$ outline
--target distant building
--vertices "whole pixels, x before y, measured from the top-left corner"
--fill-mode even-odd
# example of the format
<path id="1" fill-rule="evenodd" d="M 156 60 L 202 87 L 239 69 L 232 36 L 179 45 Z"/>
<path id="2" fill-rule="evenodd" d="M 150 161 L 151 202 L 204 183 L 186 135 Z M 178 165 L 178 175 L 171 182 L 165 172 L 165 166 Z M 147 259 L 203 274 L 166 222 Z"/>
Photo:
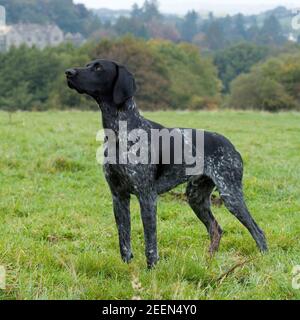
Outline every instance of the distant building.
<path id="1" fill-rule="evenodd" d="M 6 50 L 13 46 L 18 47 L 24 44 L 30 47 L 34 46 L 40 49 L 43 49 L 48 46 L 56 46 L 60 44 L 64 41 L 64 34 L 58 26 L 52 25 L 23 24 L 16 24 L 18 25 L 7 26 L 4 33 Z"/>
<path id="2" fill-rule="evenodd" d="M 45 47 L 49 46 L 53 47 L 58 45 L 65 41 L 71 42 L 75 45 L 81 45 L 85 40 L 82 35 L 78 33 L 74 34 L 69 33 L 65 36 L 62 30 L 58 26 L 54 25 L 26 24 L 19 24 L 7 26 L 6 23 L 6 19 L 5 8 L 2 6 L 0 6 L 0 52 L 7 51 L 12 47 L 18 47 L 24 44 L 30 47 L 34 46 L 40 49 L 44 49 Z"/>
<path id="3" fill-rule="evenodd" d="M 0 7 L 0 52 L 3 51 L 5 51 L 6 47 L 6 40 L 4 35 L 5 35 L 7 31 L 6 22 L 6 14 L 5 7 L 1 6 Z"/>
<path id="4" fill-rule="evenodd" d="M 6 11 L 5 7 L 4 7 L 0 5 L 0 27 L 1 27 L 6 25 Z"/>

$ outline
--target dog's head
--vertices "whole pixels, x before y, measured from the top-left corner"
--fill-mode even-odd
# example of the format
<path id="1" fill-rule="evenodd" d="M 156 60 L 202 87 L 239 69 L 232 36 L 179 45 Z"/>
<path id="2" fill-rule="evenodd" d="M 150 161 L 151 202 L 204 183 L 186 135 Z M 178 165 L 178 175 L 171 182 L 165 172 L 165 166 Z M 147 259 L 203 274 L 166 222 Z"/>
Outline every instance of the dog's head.
<path id="1" fill-rule="evenodd" d="M 136 86 L 134 77 L 127 69 L 127 68 L 113 61 L 103 60 L 95 60 L 83 68 L 74 68 L 66 70 L 66 74 L 68 85 L 71 89 L 75 89 L 79 94 L 86 94 L 93 97 L 98 101 L 111 101 L 118 105 L 123 103 L 130 98 L 133 97 L 136 91 Z"/>

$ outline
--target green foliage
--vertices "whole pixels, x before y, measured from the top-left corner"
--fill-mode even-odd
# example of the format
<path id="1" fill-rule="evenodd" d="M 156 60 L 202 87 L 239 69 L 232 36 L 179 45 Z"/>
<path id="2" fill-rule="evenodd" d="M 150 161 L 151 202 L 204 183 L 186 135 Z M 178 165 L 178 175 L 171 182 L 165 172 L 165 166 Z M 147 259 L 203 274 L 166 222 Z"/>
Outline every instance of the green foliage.
<path id="1" fill-rule="evenodd" d="M 142 17 L 145 21 L 149 21 L 156 18 L 160 18 L 161 15 L 159 11 L 158 5 L 158 1 L 156 0 L 145 0 L 145 1 L 142 8 Z"/>
<path id="2" fill-rule="evenodd" d="M 158 8 L 158 4 L 156 0 L 146 0 L 141 8 L 136 4 L 132 7 L 131 16 L 129 17 L 125 17 L 121 16 L 117 21 L 113 28 L 117 34 L 123 36 L 130 33 L 132 35 L 139 38 L 148 39 L 154 38 L 165 39 L 171 40 L 177 42 L 180 38 L 179 32 L 173 23 L 166 21 L 166 18 L 160 13 Z"/>
<path id="3" fill-rule="evenodd" d="M 196 95 L 202 97 L 217 97 L 220 87 L 215 68 L 210 60 L 201 56 L 197 47 L 186 44 L 177 45 L 170 42 L 160 40 L 150 41 L 139 40 L 132 37 L 125 37 L 117 40 L 105 40 L 95 44 L 90 42 L 80 48 L 67 44 L 54 48 L 48 48 L 42 51 L 35 48 L 28 48 L 24 46 L 18 49 L 14 48 L 6 54 L 0 54 L 0 66 L 1 70 L 0 79 L 0 109 L 16 108 L 24 110 L 41 110 L 49 108 L 66 109 L 66 108 L 91 109 L 97 108 L 96 103 L 91 99 L 77 93 L 67 88 L 64 72 L 67 68 L 79 66 L 83 66 L 88 62 L 97 58 L 116 60 L 126 65 L 135 75 L 138 87 L 137 98 L 142 109 L 149 110 L 154 110 L 170 108 L 188 108 L 190 98 Z"/>
<path id="4" fill-rule="evenodd" d="M 96 104 L 92 99 L 68 89 L 66 83 L 64 72 L 66 68 L 86 65 L 88 61 L 98 58 L 115 60 L 126 65 L 135 75 L 138 87 L 137 99 L 142 110 L 158 110 L 170 108 L 179 109 L 215 109 L 220 100 L 221 83 L 218 77 L 217 70 L 210 58 L 202 54 L 197 47 L 186 43 L 175 44 L 169 41 L 161 40 L 151 40 L 147 41 L 127 36 L 119 39 L 106 40 L 96 43 L 90 42 L 81 47 L 77 48 L 70 44 L 65 44 L 58 47 L 40 50 L 23 46 L 19 48 L 13 48 L 7 53 L 0 54 L 0 109 L 8 110 L 13 112 L 17 109 L 26 110 L 43 110 L 51 108 L 62 109 L 74 108 L 88 110 L 97 108 Z M 298 109 L 300 104 L 299 87 L 300 80 L 299 45 L 288 46 L 278 49 L 270 50 L 247 43 L 242 43 L 231 47 L 215 55 L 215 63 L 219 71 L 219 76 L 223 82 L 224 92 L 232 84 L 232 93 L 230 97 L 228 106 L 241 109 L 250 108 L 274 111 L 285 109 Z M 276 55 L 264 63 L 254 64 L 265 58 L 269 54 Z"/>
<path id="5" fill-rule="evenodd" d="M 159 53 L 163 60 L 170 76 L 171 82 L 170 94 L 171 98 L 171 104 L 177 108 L 186 109 L 190 102 L 193 96 L 208 97 L 212 97 L 217 98 L 220 90 L 220 83 L 217 76 L 217 72 L 210 59 L 203 57 L 198 48 L 189 44 L 182 44 L 176 45 L 170 42 L 165 42 L 154 40 L 150 42 L 153 48 Z"/>
<path id="6" fill-rule="evenodd" d="M 137 80 L 138 88 L 137 98 L 142 109 L 149 110 L 153 110 L 169 108 L 179 108 L 183 109 L 187 108 L 189 101 L 193 95 L 208 97 L 217 97 L 220 88 L 216 70 L 211 61 L 201 56 L 198 49 L 192 45 L 184 44 L 177 45 L 171 42 L 159 40 L 155 40 L 147 42 L 142 40 L 137 40 L 131 37 L 127 37 L 122 39 L 113 41 L 106 40 L 101 42 L 92 53 L 91 59 L 98 57 L 116 60 L 127 65 L 134 74 Z"/>
<path id="7" fill-rule="evenodd" d="M 208 49 L 213 51 L 218 50 L 223 50 L 223 49 L 238 43 L 247 41 L 257 45 L 267 45 L 271 47 L 275 47 L 283 45 L 288 42 L 287 35 L 295 32 L 290 27 L 285 29 L 282 26 L 283 22 L 278 19 L 275 15 L 270 15 L 265 17 L 258 23 L 257 21 L 260 16 L 245 16 L 241 14 L 239 14 L 232 16 L 227 16 L 223 18 L 216 18 L 214 17 L 202 23 L 198 29 L 200 33 L 205 35 L 199 45 L 204 46 Z M 288 22 L 290 25 L 291 13 Z M 197 35 L 194 40 L 200 37 Z"/>
<path id="8" fill-rule="evenodd" d="M 0 104 L 4 110 L 8 111 L 9 112 L 14 112 L 18 110 L 18 109 L 25 110 L 29 110 L 32 108 L 32 104 L 34 103 L 33 95 L 28 91 L 29 83 L 27 82 L 21 82 L 21 83 L 14 87 L 12 91 L 13 95 L 11 96 L 4 96 L 4 95 L 0 97 Z"/>
<path id="9" fill-rule="evenodd" d="M 229 100 L 228 106 L 239 109 L 258 109 L 270 111 L 274 111 L 296 109 L 300 110 L 300 97 L 299 93 L 300 83 L 300 57 L 299 53 L 295 55 L 284 55 L 277 58 L 271 58 L 264 63 L 254 67 L 248 75 L 242 75 L 233 81 L 231 89 L 232 93 Z"/>
<path id="10" fill-rule="evenodd" d="M 230 84 L 233 79 L 235 79 L 239 75 L 243 73 L 248 73 L 253 65 L 257 63 L 266 57 L 268 53 L 267 47 L 256 46 L 256 45 L 249 43 L 240 43 L 227 48 L 223 50 L 216 53 L 214 60 L 214 62 L 218 69 L 219 77 L 223 83 L 223 92 L 228 93 Z"/>
<path id="11" fill-rule="evenodd" d="M 114 28 L 119 35 L 125 35 L 129 33 L 135 36 L 140 38 L 149 39 L 150 37 L 149 32 L 146 25 L 144 23 L 140 18 L 131 18 L 131 19 L 124 17 L 120 17 L 114 27 Z"/>
<path id="12" fill-rule="evenodd" d="M 47 102 L 52 86 L 59 71 L 60 63 L 59 59 L 52 54 L 50 50 L 41 51 L 35 48 L 28 48 L 23 46 L 17 49 L 13 48 L 6 54 L 0 54 L 0 67 L 1 71 L 0 80 L 0 94 L 1 98 L 0 103 L 0 108 L 10 107 L 11 108 L 19 108 L 23 110 L 39 109 L 41 105 Z"/>
<path id="13" fill-rule="evenodd" d="M 284 36 L 283 30 L 281 25 L 277 18 L 273 15 L 269 16 L 264 22 L 264 24 L 261 30 L 261 33 L 258 41 L 262 44 L 267 45 L 282 45 L 286 40 Z"/>
<path id="14" fill-rule="evenodd" d="M 51 23 L 57 24 L 63 31 L 75 33 L 79 32 L 86 36 L 95 30 L 101 27 L 101 23 L 99 19 L 83 5 L 79 4 L 75 5 L 72 0 L 50 0 L 52 1 L 44 0 L 0 0 L 0 5 L 6 6 L 7 16 L 7 23 L 12 24 L 23 22 L 28 23 L 36 23 L 40 24 Z"/>
<path id="15" fill-rule="evenodd" d="M 218 98 L 204 97 L 202 97 L 195 95 L 190 98 L 188 106 L 188 109 L 192 111 L 197 110 L 217 110 L 219 106 L 220 102 Z"/>
<path id="16" fill-rule="evenodd" d="M 199 28 L 198 23 L 199 17 L 197 13 L 193 10 L 191 11 L 189 11 L 185 16 L 180 28 L 181 36 L 182 36 L 182 40 L 189 42 L 192 42 L 193 39 L 198 32 Z"/>
<path id="17" fill-rule="evenodd" d="M 204 45 L 208 47 L 211 50 L 219 50 L 225 47 L 225 34 L 221 21 L 212 21 L 207 28 L 207 30 L 205 34 L 205 40 Z"/>
<path id="18" fill-rule="evenodd" d="M 148 39 L 156 38 L 170 40 L 175 42 L 182 41 L 193 43 L 209 51 L 219 51 L 238 43 L 247 41 L 253 44 L 260 45 L 267 45 L 271 47 L 278 47 L 288 42 L 288 34 L 298 35 L 291 27 L 290 21 L 292 17 L 291 12 L 285 9 L 281 12 L 275 10 L 267 13 L 267 14 L 247 16 L 239 14 L 223 17 L 216 17 L 211 13 L 208 19 L 203 19 L 203 17 L 194 11 L 188 11 L 184 17 L 176 17 L 172 15 L 161 15 L 158 9 L 157 1 L 145 1 L 144 6 L 133 5 L 131 13 L 131 17 L 120 17 L 112 27 L 117 35 L 124 35 L 128 33 L 132 34 L 137 37 Z"/>
<path id="19" fill-rule="evenodd" d="M 63 299 L 131 299 L 136 296 L 145 299 L 201 299 L 255 299 L 300 300 L 300 291 L 292 288 L 292 268 L 300 263 L 300 231 L 299 218 L 300 210 L 299 183 L 300 115 L 296 113 L 273 114 L 258 112 L 146 112 L 145 117 L 171 127 L 175 126 L 204 128 L 224 134 L 231 139 L 243 156 L 245 165 L 245 196 L 252 215 L 266 233 L 270 251 L 265 256 L 259 253 L 249 233 L 226 208 L 213 206 L 212 210 L 224 231 L 219 252 L 211 260 L 208 254 L 209 238 L 206 230 L 187 204 L 171 193 L 160 197 L 158 205 L 158 241 L 161 260 L 152 272 L 147 271 L 144 253 L 143 230 L 138 201 L 132 196 L 132 235 L 134 259 L 130 265 L 124 264 L 119 255 L 117 229 L 115 224 L 110 191 L 101 168 L 95 161 L 96 149 L 101 145 L 94 139 L 100 126 L 98 112 L 52 112 L 19 112 L 14 115 L 14 125 L 7 125 L 7 114 L 0 111 L 0 182 L 0 264 L 7 269 L 7 290 L 0 290 L 0 300 Z M 185 188 L 181 186 L 176 191 L 183 194 Z M 136 281 L 141 283 L 137 290 Z"/>
<path id="20" fill-rule="evenodd" d="M 241 14 L 223 17 L 215 17 L 212 13 L 207 20 L 194 11 L 188 11 L 184 17 L 162 14 L 159 10 L 159 4 L 157 0 L 145 0 L 141 6 L 134 4 L 130 16 L 121 16 L 117 19 L 113 12 L 109 18 L 103 11 L 98 11 L 98 16 L 81 4 L 74 4 L 74 0 L 0 0 L 0 5 L 4 5 L 7 10 L 7 19 L 9 24 L 24 22 L 38 23 L 43 24 L 48 23 L 57 24 L 64 32 L 80 32 L 87 38 L 98 36 L 102 38 L 108 35 L 112 37 L 125 35 L 129 33 L 137 37 L 145 39 L 164 39 L 176 42 L 183 41 L 193 43 L 210 51 L 221 50 L 239 42 L 248 41 L 255 44 L 276 47 L 288 42 L 288 35 L 292 34 L 297 39 L 299 32 L 293 30 L 291 24 L 292 12 L 282 7 L 257 15 L 246 16 Z M 101 17 L 105 23 L 101 23 Z"/>

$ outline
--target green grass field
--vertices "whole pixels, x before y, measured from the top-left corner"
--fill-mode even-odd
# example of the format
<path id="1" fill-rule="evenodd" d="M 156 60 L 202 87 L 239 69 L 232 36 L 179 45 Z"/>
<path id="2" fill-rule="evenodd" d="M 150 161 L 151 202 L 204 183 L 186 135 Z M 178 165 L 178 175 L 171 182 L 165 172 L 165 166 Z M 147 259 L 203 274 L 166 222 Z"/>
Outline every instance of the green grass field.
<path id="1" fill-rule="evenodd" d="M 209 240 L 205 229 L 185 202 L 177 193 L 185 190 L 183 185 L 173 193 L 160 197 L 158 209 L 158 240 L 161 259 L 156 269 L 147 272 L 144 251 L 142 224 L 136 199 L 132 201 L 132 235 L 135 260 L 128 266 L 120 260 L 116 228 L 112 211 L 111 198 L 101 168 L 96 162 L 96 151 L 100 144 L 96 140 L 97 130 L 101 128 L 99 113 L 81 112 L 18 113 L 13 115 L 12 123 L 8 123 L 8 114 L 0 113 L 0 264 L 7 269 L 6 290 L 0 290 L 0 299 L 236 299 L 300 299 L 300 291 L 292 288 L 292 270 L 295 265 L 300 265 L 300 114 L 295 113 L 277 114 L 226 111 L 222 112 L 163 112 L 146 114 L 147 118 L 172 126 L 203 128 L 224 134 L 232 140 L 242 154 L 245 162 L 245 194 L 250 211 L 266 233 L 270 251 L 267 255 L 260 255 L 248 231 L 223 207 L 213 207 L 214 212 L 225 232 L 219 252 L 212 261 L 207 254 Z"/>

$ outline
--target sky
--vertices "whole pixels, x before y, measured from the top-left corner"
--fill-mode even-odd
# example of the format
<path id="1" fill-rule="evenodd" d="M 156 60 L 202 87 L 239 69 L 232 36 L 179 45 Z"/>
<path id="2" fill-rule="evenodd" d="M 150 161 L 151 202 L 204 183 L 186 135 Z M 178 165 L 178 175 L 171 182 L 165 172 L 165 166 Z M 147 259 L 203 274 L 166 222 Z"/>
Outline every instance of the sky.
<path id="1" fill-rule="evenodd" d="M 160 8 L 161 12 L 183 14 L 189 10 L 194 9 L 197 11 L 202 11 L 206 12 L 211 11 L 221 14 L 227 13 L 231 14 L 239 12 L 246 14 L 259 13 L 266 10 L 271 9 L 279 5 L 283 5 L 289 8 L 300 8 L 299 0 L 176 0 L 178 1 L 170 0 L 159 0 Z M 84 3 L 89 8 L 100 8 L 123 9 L 130 9 L 134 2 L 140 5 L 145 1 L 143 0 L 112 0 L 108 1 L 104 0 L 74 0 L 75 3 Z"/>

